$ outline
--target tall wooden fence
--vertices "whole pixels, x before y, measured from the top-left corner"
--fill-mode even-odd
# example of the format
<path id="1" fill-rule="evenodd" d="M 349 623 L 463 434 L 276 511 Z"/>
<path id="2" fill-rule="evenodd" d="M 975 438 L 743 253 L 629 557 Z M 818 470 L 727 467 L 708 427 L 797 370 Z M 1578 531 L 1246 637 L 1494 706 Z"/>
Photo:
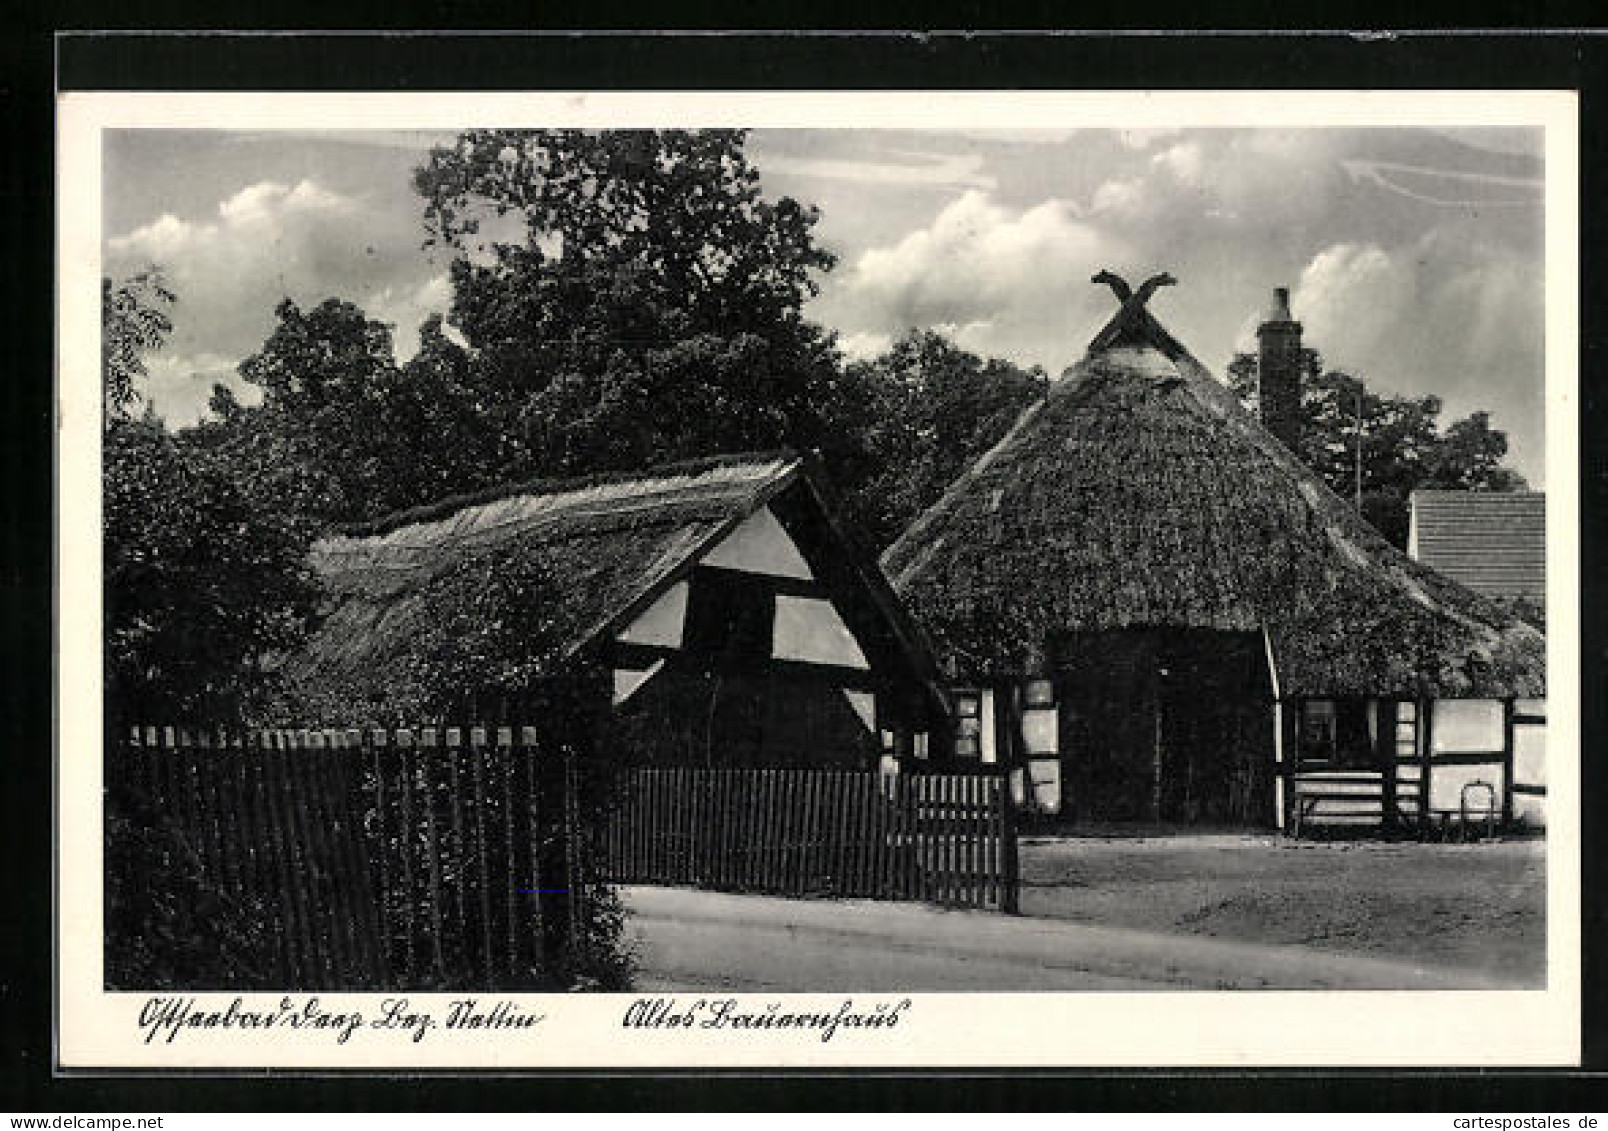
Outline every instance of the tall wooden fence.
<path id="1" fill-rule="evenodd" d="M 1016 911 L 1018 883 L 1015 838 L 1004 779 L 997 775 L 883 774 L 810 768 L 666 768 L 630 768 L 619 773 L 612 815 L 601 845 L 600 868 L 614 882 L 684 884 L 730 891 L 928 901 L 948 905 Z"/>
<path id="2" fill-rule="evenodd" d="M 577 844 L 573 764 L 542 751 L 531 728 L 468 729 L 197 731 L 139 726 L 113 743 L 104 764 L 109 801 L 129 807 L 139 802 L 176 828 L 207 884 L 265 912 L 273 951 L 269 985 L 307 989 L 422 988 L 531 988 L 545 986 L 578 932 L 581 855 L 567 847 Z"/>

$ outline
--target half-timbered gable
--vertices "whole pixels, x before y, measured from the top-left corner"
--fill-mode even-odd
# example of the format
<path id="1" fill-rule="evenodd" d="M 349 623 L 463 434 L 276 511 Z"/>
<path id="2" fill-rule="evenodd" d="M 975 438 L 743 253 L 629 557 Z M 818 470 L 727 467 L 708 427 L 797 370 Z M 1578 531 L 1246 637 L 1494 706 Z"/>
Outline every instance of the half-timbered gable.
<path id="1" fill-rule="evenodd" d="M 808 459 L 785 453 L 730 457 L 574 482 L 544 482 L 445 503 L 328 537 L 315 546 L 311 560 L 333 597 L 328 616 L 305 650 L 285 665 L 293 686 L 341 689 L 343 701 L 383 719 L 389 677 L 406 665 L 432 609 L 435 581 L 471 554 L 510 566 L 539 560 L 551 582 L 542 616 L 557 642 L 542 677 L 583 670 L 602 674 L 612 716 L 611 734 L 622 758 L 678 764 L 870 764 L 883 754 L 924 746 L 929 732 L 945 733 L 946 701 L 923 636 L 905 614 L 875 562 L 862 558 L 837 526 Z"/>

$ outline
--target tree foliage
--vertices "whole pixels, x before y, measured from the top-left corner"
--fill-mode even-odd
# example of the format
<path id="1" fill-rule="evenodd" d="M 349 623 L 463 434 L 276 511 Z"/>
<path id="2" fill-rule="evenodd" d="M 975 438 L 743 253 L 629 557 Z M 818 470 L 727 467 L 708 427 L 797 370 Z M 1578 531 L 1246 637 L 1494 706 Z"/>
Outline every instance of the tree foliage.
<path id="1" fill-rule="evenodd" d="M 1508 449 L 1505 433 L 1490 427 L 1489 413 L 1478 411 L 1441 428 L 1442 401 L 1437 396 L 1401 397 L 1370 391 L 1363 380 L 1345 372 L 1325 369 L 1321 355 L 1310 348 L 1303 350 L 1301 377 L 1302 432 L 1298 454 L 1341 498 L 1355 498 L 1360 405 L 1362 512 L 1366 518 L 1397 547 L 1406 546 L 1409 522 L 1409 497 L 1415 489 L 1511 491 L 1524 488 L 1524 479 L 1502 463 Z M 1249 409 L 1257 405 L 1257 357 L 1240 352 L 1227 368 L 1230 385 Z"/>
<path id="2" fill-rule="evenodd" d="M 958 347 L 938 332 L 910 330 L 879 357 L 850 365 L 845 379 L 868 401 L 867 429 L 862 441 L 865 456 L 843 467 L 847 509 L 856 528 L 875 551 L 886 547 L 952 483 L 967 467 L 1002 438 L 1024 409 L 1047 392 L 1048 380 L 1041 368 L 1023 369 L 1003 360 L 982 358 Z"/>
<path id="3" fill-rule="evenodd" d="M 109 699 L 126 715 L 145 721 L 161 719 L 233 719 L 247 712 L 265 683 L 262 659 L 299 643 L 316 605 L 316 588 L 303 562 L 306 544 L 286 519 L 260 511 L 247 499 L 226 467 L 210 454 L 184 446 L 155 421 L 113 421 L 105 437 L 103 473 L 107 674 Z"/>
<path id="4" fill-rule="evenodd" d="M 102 350 L 103 398 L 108 417 L 126 416 L 139 398 L 138 385 L 147 375 L 145 355 L 162 347 L 173 327 L 168 313 L 175 301 L 175 295 L 168 287 L 161 272 L 154 266 L 115 285 L 110 278 L 102 278 Z"/>
<path id="5" fill-rule="evenodd" d="M 103 441 L 103 531 L 106 668 L 109 714 L 140 721 L 239 718 L 264 687 L 263 657 L 298 643 L 313 612 L 316 590 L 303 562 L 305 542 L 282 514 L 256 506 L 241 489 L 232 468 L 213 453 L 176 438 L 155 418 L 133 419 L 120 410 L 109 417 Z M 102 293 L 136 298 L 103 304 L 105 340 L 122 344 L 104 351 L 106 388 L 130 380 L 124 406 L 139 396 L 140 353 L 130 342 L 158 346 L 168 321 L 141 308 L 142 286 L 113 287 L 107 280 Z M 150 293 L 165 306 L 173 297 L 163 287 Z"/>
<path id="6" fill-rule="evenodd" d="M 398 366 L 389 329 L 349 302 L 332 298 L 307 311 L 287 299 L 263 348 L 240 365 L 241 377 L 261 390 L 261 404 L 244 406 L 221 386 L 195 439 L 239 465 L 257 498 L 279 500 L 312 529 L 367 519 L 493 483 L 636 467 L 684 457 L 785 446 L 822 448 L 837 463 L 862 455 L 868 399 L 845 375 L 831 336 L 803 319 L 800 309 L 833 257 L 813 244 L 814 212 L 789 199 L 767 200 L 737 132 L 470 131 L 432 153 L 415 174 L 429 240 L 451 251 L 453 335 L 435 318 L 422 327 L 420 353 Z"/>
<path id="7" fill-rule="evenodd" d="M 177 823 L 143 792 L 112 790 L 107 793 L 105 817 L 105 980 L 108 989 L 145 992 L 229 986 L 242 989 L 272 989 L 273 985 L 273 918 L 263 902 L 209 882 L 195 847 L 180 833 Z"/>
<path id="8" fill-rule="evenodd" d="M 107 415 L 102 451 L 105 716 L 111 733 L 133 723 L 238 722 L 248 717 L 269 684 L 262 660 L 301 641 L 317 592 L 303 564 L 305 545 L 281 515 L 258 507 L 241 491 L 231 468 L 213 453 L 177 439 L 151 414 L 133 419 L 128 410 L 141 399 L 145 352 L 161 347 L 172 327 L 167 312 L 176 299 L 153 272 L 116 286 L 103 279 L 103 377 Z M 112 988 L 150 990 L 207 984 L 258 986 L 270 977 L 272 946 L 262 908 L 207 882 L 193 848 L 147 796 L 109 796 L 106 817 L 106 979 Z"/>
<path id="9" fill-rule="evenodd" d="M 415 174 L 430 240 L 452 250 L 453 320 L 469 342 L 498 461 L 506 477 L 584 473 L 722 452 L 782 446 L 840 448 L 858 405 L 846 396 L 833 340 L 801 315 L 833 257 L 813 242 L 816 212 L 789 198 L 765 199 L 740 131 L 657 131 L 491 130 L 464 132 L 452 146 L 437 147 Z"/>
<path id="10" fill-rule="evenodd" d="M 193 442 L 219 453 L 239 469 L 258 503 L 293 514 L 304 533 L 312 535 L 335 523 L 361 521 L 485 483 L 494 472 L 495 438 L 488 432 L 468 355 L 444 334 L 438 316 L 421 327 L 421 350 L 403 367 L 395 362 L 390 326 L 371 319 L 354 304 L 333 297 L 306 311 L 287 298 L 276 307 L 277 323 L 259 351 L 241 363 L 240 376 L 262 391 L 259 405 L 242 405 L 224 385 L 214 388 L 213 418 L 190 432 Z"/>

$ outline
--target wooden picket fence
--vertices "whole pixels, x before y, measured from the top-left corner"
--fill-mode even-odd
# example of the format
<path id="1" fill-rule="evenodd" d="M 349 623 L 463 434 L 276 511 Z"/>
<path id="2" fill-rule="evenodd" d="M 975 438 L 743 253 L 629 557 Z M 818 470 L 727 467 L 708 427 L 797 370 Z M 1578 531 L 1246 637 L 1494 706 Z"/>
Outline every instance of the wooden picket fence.
<path id="1" fill-rule="evenodd" d="M 611 819 L 603 834 L 599 868 L 613 882 L 699 886 L 727 891 L 925 901 L 947 905 L 1016 911 L 1019 879 L 1009 794 L 1002 775 L 897 774 L 810 768 L 638 768 L 620 771 Z"/>
<path id="2" fill-rule="evenodd" d="M 434 988 L 538 988 L 552 985 L 553 970 L 570 959 L 585 885 L 576 829 L 574 760 L 545 751 L 532 728 L 434 728 L 391 730 L 192 730 L 143 726 L 124 733 L 107 752 L 104 781 L 110 800 L 141 801 L 174 824 L 208 884 L 264 911 L 273 943 L 271 985 L 299 989 Z"/>

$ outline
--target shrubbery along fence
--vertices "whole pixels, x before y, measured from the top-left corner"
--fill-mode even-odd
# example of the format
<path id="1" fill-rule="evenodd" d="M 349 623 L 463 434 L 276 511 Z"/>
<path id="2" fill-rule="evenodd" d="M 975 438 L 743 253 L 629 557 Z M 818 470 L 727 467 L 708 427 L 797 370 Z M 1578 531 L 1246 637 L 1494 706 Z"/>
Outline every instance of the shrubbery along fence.
<path id="1" fill-rule="evenodd" d="M 389 730 L 227 730 L 142 726 L 124 731 L 111 742 L 105 764 L 108 804 L 166 820 L 204 889 L 225 893 L 263 919 L 250 933 L 263 941 L 260 972 L 228 984 L 181 988 L 414 989 L 545 989 L 565 987 L 606 964 L 588 916 L 598 883 L 661 883 L 763 893 L 917 900 L 1015 912 L 1018 870 L 1008 791 L 1001 776 L 784 768 L 619 767 L 601 783 L 583 783 L 577 754 L 525 727 L 455 727 Z M 141 874 L 118 886 L 123 898 L 159 900 L 165 876 Z M 109 870 L 120 846 L 108 843 Z"/>
<path id="2" fill-rule="evenodd" d="M 428 988 L 552 988 L 583 962 L 571 949 L 587 934 L 579 927 L 586 880 L 576 802 L 575 761 L 541 742 L 533 728 L 434 728 L 391 730 L 192 730 L 136 726 L 118 739 L 105 762 L 109 797 L 142 795 L 178 829 L 208 883 L 264 910 L 274 951 L 270 985 L 304 989 Z"/>

